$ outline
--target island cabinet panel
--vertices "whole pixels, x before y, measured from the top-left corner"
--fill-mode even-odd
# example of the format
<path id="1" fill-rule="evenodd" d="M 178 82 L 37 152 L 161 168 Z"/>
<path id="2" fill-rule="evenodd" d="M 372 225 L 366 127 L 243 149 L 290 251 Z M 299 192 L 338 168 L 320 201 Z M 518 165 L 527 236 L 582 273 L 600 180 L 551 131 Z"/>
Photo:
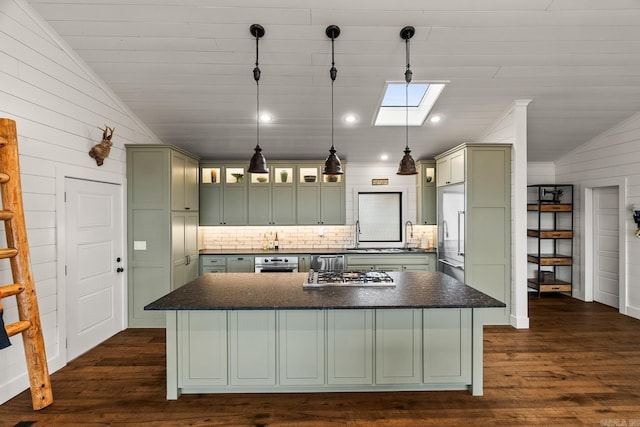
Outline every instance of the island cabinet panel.
<path id="1" fill-rule="evenodd" d="M 423 335 L 424 383 L 438 384 L 471 383 L 471 376 L 472 322 L 471 309 L 432 309 L 423 311 Z"/>
<path id="2" fill-rule="evenodd" d="M 422 382 L 422 351 L 421 347 L 422 317 L 422 310 L 390 309 L 386 310 L 376 310 L 375 344 L 376 384 L 417 384 Z"/>
<path id="3" fill-rule="evenodd" d="M 323 310 L 286 310 L 279 312 L 279 384 L 284 385 L 325 385 L 325 318 Z"/>
<path id="4" fill-rule="evenodd" d="M 187 311 L 179 313 L 179 324 L 180 332 L 178 338 L 178 347 L 183 353 L 179 359 L 182 364 L 178 367 L 181 372 L 178 376 L 181 380 L 179 387 L 189 386 L 228 385 L 227 354 L 227 311 Z"/>
<path id="5" fill-rule="evenodd" d="M 338 310 L 327 312 L 328 337 L 327 342 L 328 373 L 327 378 L 327 384 L 373 385 L 373 310 Z"/>
<path id="6" fill-rule="evenodd" d="M 274 310 L 239 310 L 229 312 L 230 380 L 231 385 L 276 385 L 276 333 L 275 320 L 276 314 Z"/>

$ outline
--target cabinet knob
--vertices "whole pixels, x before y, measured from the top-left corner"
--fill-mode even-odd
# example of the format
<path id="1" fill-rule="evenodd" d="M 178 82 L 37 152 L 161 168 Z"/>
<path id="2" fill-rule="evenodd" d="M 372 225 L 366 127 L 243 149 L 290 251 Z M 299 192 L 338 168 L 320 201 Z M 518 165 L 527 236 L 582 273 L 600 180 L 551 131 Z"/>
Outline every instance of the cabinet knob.
<path id="1" fill-rule="evenodd" d="M 118 267 L 116 270 L 117 273 L 122 273 L 124 270 L 124 268 L 122 267 Z"/>

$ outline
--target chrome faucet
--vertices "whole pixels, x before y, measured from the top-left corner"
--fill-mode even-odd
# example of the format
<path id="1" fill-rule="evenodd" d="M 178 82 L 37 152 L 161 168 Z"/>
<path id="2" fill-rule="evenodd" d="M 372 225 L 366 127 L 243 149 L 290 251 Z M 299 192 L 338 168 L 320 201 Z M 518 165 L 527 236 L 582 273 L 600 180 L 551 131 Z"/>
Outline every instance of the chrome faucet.
<path id="1" fill-rule="evenodd" d="M 359 221 L 360 220 L 356 220 L 354 227 L 355 229 L 354 233 L 355 233 L 354 243 L 354 247 L 357 249 L 359 246 L 360 225 Z"/>
<path id="2" fill-rule="evenodd" d="M 405 242 L 404 249 L 408 249 L 409 236 L 407 233 L 407 226 L 410 226 L 410 230 L 411 230 L 410 234 L 410 238 L 413 239 L 414 235 L 413 234 L 413 223 L 409 220 L 408 219 L 405 223 Z"/>

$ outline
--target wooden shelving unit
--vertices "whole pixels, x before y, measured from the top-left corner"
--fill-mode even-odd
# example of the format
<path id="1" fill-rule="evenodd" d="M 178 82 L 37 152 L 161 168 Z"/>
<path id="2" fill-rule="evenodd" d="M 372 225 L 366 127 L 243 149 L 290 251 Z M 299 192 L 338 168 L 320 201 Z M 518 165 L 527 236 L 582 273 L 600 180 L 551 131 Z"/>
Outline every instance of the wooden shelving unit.
<path id="1" fill-rule="evenodd" d="M 543 293 L 558 292 L 570 293 L 572 291 L 573 277 L 573 186 L 568 184 L 537 184 L 528 186 L 528 197 L 529 225 L 526 236 L 533 241 L 529 241 L 529 253 L 526 261 L 536 266 L 528 280 L 528 286 L 538 291 L 539 295 Z"/>

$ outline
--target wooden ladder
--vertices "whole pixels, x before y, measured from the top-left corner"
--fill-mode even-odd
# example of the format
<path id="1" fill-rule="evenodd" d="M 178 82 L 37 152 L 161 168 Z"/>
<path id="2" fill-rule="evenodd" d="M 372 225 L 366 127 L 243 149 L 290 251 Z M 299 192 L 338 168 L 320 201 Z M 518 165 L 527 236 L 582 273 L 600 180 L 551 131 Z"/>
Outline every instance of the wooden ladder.
<path id="1" fill-rule="evenodd" d="M 16 296 L 19 320 L 14 323 L 6 325 L 5 329 L 9 337 L 22 333 L 22 335 L 31 393 L 33 410 L 38 410 L 46 407 L 53 402 L 53 398 L 37 301 L 35 286 L 30 268 L 29 251 L 24 215 L 20 174 L 17 135 L 15 121 L 0 117 L 0 187 L 2 198 L 2 208 L 0 212 L 0 218 L 5 224 L 7 248 L 0 248 L 0 259 L 9 259 L 14 283 L 0 287 L 0 297 Z M 1 299 L 0 300 L 0 310 L 2 310 Z"/>

